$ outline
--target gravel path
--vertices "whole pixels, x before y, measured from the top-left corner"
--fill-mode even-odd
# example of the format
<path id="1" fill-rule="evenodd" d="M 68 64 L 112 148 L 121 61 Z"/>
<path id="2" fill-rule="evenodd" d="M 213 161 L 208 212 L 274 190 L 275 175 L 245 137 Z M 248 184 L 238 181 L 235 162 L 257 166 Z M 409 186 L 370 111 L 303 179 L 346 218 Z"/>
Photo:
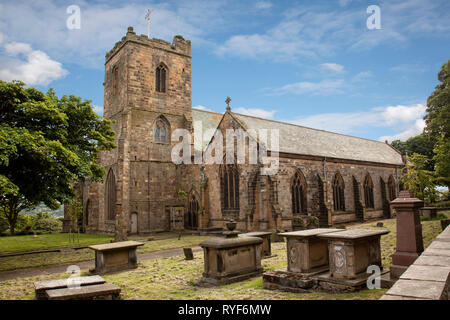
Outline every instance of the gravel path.
<path id="1" fill-rule="evenodd" d="M 33 268 L 22 269 L 0 272 L 0 281 L 11 280 L 11 279 L 29 277 L 66 272 L 68 266 L 73 265 L 79 266 L 81 270 L 86 269 L 94 268 L 94 261 L 92 260 L 90 261 L 86 261 L 75 263 L 49 266 Z M 144 261 L 171 257 L 184 254 L 182 248 L 175 248 L 177 249 L 172 249 L 153 252 L 149 253 L 139 254 L 138 257 L 138 262 Z M 192 248 L 193 252 L 197 252 L 203 250 L 198 246 Z"/>

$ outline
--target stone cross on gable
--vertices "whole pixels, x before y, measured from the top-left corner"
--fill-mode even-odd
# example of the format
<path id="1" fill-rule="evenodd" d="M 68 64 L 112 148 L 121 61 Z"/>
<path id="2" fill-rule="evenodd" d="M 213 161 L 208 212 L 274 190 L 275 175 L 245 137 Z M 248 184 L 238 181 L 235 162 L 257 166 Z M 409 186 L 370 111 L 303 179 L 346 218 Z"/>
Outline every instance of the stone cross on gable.
<path id="1" fill-rule="evenodd" d="M 231 99 L 228 95 L 225 101 L 227 105 L 226 110 L 228 111 L 232 110 L 231 109 L 229 105 L 230 101 L 231 103 Z"/>

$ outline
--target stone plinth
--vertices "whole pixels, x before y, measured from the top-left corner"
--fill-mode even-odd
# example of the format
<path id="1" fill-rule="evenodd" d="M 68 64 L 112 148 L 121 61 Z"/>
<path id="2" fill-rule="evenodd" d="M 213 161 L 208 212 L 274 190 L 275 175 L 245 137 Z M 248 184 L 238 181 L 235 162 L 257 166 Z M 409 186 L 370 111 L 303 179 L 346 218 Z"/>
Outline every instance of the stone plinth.
<path id="1" fill-rule="evenodd" d="M 239 237 L 255 237 L 260 238 L 263 240 L 262 247 L 262 257 L 270 257 L 271 255 L 271 237 L 272 233 L 271 232 L 257 231 L 255 232 L 251 232 L 247 233 L 239 234 Z"/>
<path id="2" fill-rule="evenodd" d="M 390 273 L 391 279 L 398 279 L 401 275 L 419 256 L 423 251 L 422 227 L 420 221 L 419 208 L 423 207 L 424 202 L 423 201 L 413 197 L 408 190 L 400 192 L 399 197 L 392 201 L 391 202 L 391 206 L 396 212 L 396 226 L 397 232 L 396 251 L 392 257 L 392 264 L 390 268 Z"/>
<path id="3" fill-rule="evenodd" d="M 329 254 L 330 277 L 338 279 L 356 279 L 367 272 L 367 267 L 371 265 L 376 265 L 382 268 L 381 258 L 380 239 L 381 236 L 390 232 L 387 230 L 377 230 L 356 229 L 339 232 L 326 233 L 317 236 L 322 239 L 328 240 Z"/>
<path id="4" fill-rule="evenodd" d="M 261 249 L 263 241 L 261 238 L 253 237 L 236 237 L 220 238 L 203 241 L 200 245 L 204 251 L 204 269 L 203 276 L 200 280 L 200 283 L 208 283 L 217 285 L 229 283 L 242 280 L 260 274 L 263 270 L 261 266 Z"/>
<path id="5" fill-rule="evenodd" d="M 137 268 L 137 257 L 136 250 L 138 246 L 142 246 L 143 242 L 131 241 L 126 241 L 122 242 L 118 242 L 106 244 L 88 246 L 89 248 L 95 250 L 95 269 L 92 273 L 101 274 L 128 269 Z"/>
<path id="6" fill-rule="evenodd" d="M 424 207 L 419 209 L 420 215 L 420 216 L 430 218 L 435 218 L 437 215 L 437 208 L 435 207 Z"/>
<path id="7" fill-rule="evenodd" d="M 288 264 L 287 271 L 298 273 L 308 273 L 326 270 L 328 269 L 328 243 L 326 239 L 322 239 L 318 237 L 321 234 L 337 232 L 342 232 L 342 229 L 336 229 L 318 228 L 308 230 L 280 233 L 280 236 L 286 237 L 287 241 L 287 250 Z"/>

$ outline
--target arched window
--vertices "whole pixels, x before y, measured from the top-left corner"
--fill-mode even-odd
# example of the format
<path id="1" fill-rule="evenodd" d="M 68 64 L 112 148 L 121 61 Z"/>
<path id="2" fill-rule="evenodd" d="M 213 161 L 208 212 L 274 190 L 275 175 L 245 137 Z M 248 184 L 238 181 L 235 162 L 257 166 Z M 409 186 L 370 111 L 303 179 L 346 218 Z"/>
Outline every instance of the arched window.
<path id="1" fill-rule="evenodd" d="M 194 193 L 192 193 L 189 199 L 189 205 L 187 215 L 185 219 L 185 228 L 190 229 L 197 229 L 198 227 L 198 216 L 199 204 Z"/>
<path id="2" fill-rule="evenodd" d="M 392 175 L 389 178 L 388 182 L 388 186 L 389 200 L 391 201 L 395 199 L 396 197 L 396 193 L 395 180 Z"/>
<path id="3" fill-rule="evenodd" d="M 164 119 L 160 118 L 156 120 L 155 125 L 154 140 L 157 142 L 167 142 L 169 138 L 169 134 L 168 125 L 166 121 Z"/>
<path id="4" fill-rule="evenodd" d="M 334 211 L 345 211 L 345 199 L 344 190 L 345 190 L 344 186 L 344 182 L 342 176 L 338 173 L 336 173 L 336 174 L 333 181 L 333 193 L 334 207 Z"/>
<path id="5" fill-rule="evenodd" d="M 110 169 L 107 176 L 105 187 L 105 209 L 107 220 L 113 220 L 115 219 L 115 215 L 116 193 L 116 186 L 114 173 L 112 169 Z"/>
<path id="6" fill-rule="evenodd" d="M 157 92 L 162 92 L 162 93 L 166 92 L 166 73 L 167 73 L 166 69 L 163 65 L 159 65 L 156 69 L 156 73 L 155 86 Z"/>
<path id="7" fill-rule="evenodd" d="M 225 164 L 221 166 L 221 181 L 222 197 L 223 201 L 222 205 L 224 210 L 235 210 L 239 209 L 239 175 L 236 164 Z"/>
<path id="8" fill-rule="evenodd" d="M 296 172 L 292 181 L 291 186 L 292 206 L 292 210 L 293 214 L 307 214 L 307 208 L 306 185 L 306 180 L 301 172 Z"/>
<path id="9" fill-rule="evenodd" d="M 116 65 L 113 69 L 112 73 L 113 81 L 113 95 L 116 95 L 118 92 L 118 68 Z"/>
<path id="10" fill-rule="evenodd" d="M 364 190 L 365 204 L 366 208 L 374 208 L 374 202 L 373 187 L 373 183 L 371 178 L 369 174 L 367 174 L 365 178 L 364 185 Z"/>

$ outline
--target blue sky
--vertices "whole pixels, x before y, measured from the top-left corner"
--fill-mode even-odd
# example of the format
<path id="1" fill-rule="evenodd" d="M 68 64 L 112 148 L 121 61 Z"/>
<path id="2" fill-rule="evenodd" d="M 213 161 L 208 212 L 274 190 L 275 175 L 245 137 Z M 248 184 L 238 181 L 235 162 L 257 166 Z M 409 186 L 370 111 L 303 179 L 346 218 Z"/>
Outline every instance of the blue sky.
<path id="1" fill-rule="evenodd" d="M 192 41 L 192 106 L 220 112 L 225 110 L 225 98 L 230 95 L 232 109 L 237 112 L 378 140 L 404 139 L 422 132 L 426 99 L 437 84 L 437 73 L 441 65 L 450 58 L 450 0 L 400 0 L 378 1 L 367 0 L 241 1 L 113 1 L 109 0 L 87 1 L 70 0 L 10 1 L 0 0 L 0 80 L 21 79 L 29 85 L 45 91 L 52 86 L 58 95 L 73 94 L 92 100 L 98 112 L 102 113 L 103 98 L 104 56 L 125 33 L 128 26 L 133 26 L 137 34 L 146 34 L 147 28 L 144 18 L 147 8 L 153 9 L 150 36 L 170 41 L 178 33 Z M 67 9 L 69 5 L 78 5 L 81 10 L 81 29 L 69 30 L 66 25 Z M 368 30 L 366 23 L 370 15 L 366 11 L 369 5 L 379 5 L 381 16 L 381 29 Z"/>

